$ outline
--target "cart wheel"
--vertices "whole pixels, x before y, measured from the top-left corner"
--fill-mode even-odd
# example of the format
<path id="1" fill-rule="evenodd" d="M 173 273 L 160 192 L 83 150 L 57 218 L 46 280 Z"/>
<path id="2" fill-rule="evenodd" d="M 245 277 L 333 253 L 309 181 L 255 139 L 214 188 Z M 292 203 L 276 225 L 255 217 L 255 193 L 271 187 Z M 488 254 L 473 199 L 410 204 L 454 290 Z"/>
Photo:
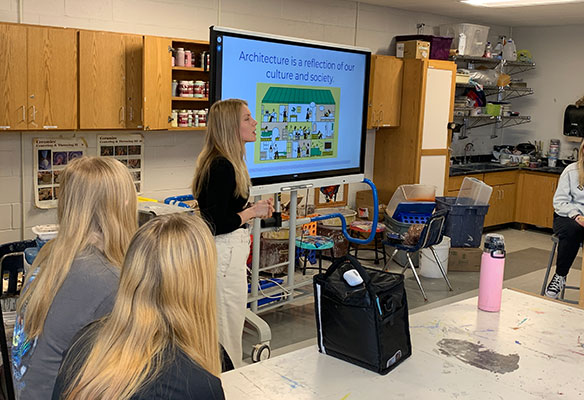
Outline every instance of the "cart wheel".
<path id="1" fill-rule="evenodd" d="M 270 357 L 271 352 L 269 344 L 257 344 L 253 346 L 251 357 L 252 361 L 252 362 L 256 363 L 257 362 L 269 359 Z"/>

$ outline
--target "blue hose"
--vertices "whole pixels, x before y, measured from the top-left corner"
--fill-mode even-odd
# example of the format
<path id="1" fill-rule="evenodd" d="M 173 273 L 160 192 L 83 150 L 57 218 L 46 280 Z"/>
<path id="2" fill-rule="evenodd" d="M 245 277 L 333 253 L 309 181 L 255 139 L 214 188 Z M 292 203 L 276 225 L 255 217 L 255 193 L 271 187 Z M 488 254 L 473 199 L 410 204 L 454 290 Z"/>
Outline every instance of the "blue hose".
<path id="1" fill-rule="evenodd" d="M 374 214 L 370 233 L 368 238 L 364 239 L 358 239 L 350 236 L 347 230 L 347 226 L 346 221 L 343 215 L 339 213 L 335 213 L 327 215 L 315 217 L 311 218 L 311 222 L 320 221 L 328 219 L 336 218 L 340 218 L 342 225 L 342 232 L 345 238 L 350 242 L 357 244 L 368 244 L 374 239 L 376 232 L 378 221 L 378 197 L 376 188 L 372 181 L 366 178 L 362 181 L 367 184 L 371 187 L 373 196 Z"/>

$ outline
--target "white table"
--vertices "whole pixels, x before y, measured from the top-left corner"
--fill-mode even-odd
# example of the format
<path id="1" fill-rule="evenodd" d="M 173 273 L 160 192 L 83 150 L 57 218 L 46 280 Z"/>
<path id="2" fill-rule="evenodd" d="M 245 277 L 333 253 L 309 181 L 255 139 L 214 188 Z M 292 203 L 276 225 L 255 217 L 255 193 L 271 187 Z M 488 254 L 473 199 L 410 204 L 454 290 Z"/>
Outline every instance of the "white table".
<path id="1" fill-rule="evenodd" d="M 297 400 L 308 399 L 336 400 L 371 399 L 488 399 L 569 399 L 584 398 L 584 310 L 511 290 L 505 289 L 503 293 L 503 304 L 500 313 L 488 313 L 477 310 L 477 297 L 412 315 L 410 321 L 413 351 L 412 356 L 387 375 L 383 376 L 318 352 L 315 345 L 223 374 L 222 380 L 227 399 Z"/>

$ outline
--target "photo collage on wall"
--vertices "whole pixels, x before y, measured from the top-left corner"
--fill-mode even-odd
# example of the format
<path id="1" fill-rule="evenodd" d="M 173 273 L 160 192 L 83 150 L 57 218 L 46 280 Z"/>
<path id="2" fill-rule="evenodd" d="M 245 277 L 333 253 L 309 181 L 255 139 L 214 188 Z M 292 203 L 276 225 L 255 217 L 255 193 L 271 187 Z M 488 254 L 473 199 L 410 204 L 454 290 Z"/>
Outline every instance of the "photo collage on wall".
<path id="1" fill-rule="evenodd" d="M 119 135 L 98 135 L 97 142 L 98 147 L 97 152 L 98 156 L 107 157 L 113 157 L 127 166 L 131 174 L 138 193 L 142 193 L 144 152 L 144 142 L 142 134 L 121 134 Z"/>
<path id="2" fill-rule="evenodd" d="M 62 170 L 66 167 L 69 162 L 84 155 L 87 149 L 87 144 L 83 138 L 35 138 L 33 141 L 34 165 L 33 163 L 35 205 L 39 208 L 47 209 L 56 207 L 59 196 L 60 184 Z"/>

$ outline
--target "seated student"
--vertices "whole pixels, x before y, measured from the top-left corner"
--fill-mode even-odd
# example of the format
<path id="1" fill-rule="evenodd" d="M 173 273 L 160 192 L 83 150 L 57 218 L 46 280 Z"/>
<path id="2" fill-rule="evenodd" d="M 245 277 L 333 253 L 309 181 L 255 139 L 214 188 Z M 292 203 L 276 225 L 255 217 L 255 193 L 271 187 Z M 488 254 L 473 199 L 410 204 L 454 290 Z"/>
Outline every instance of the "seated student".
<path id="1" fill-rule="evenodd" d="M 555 274 L 546 288 L 545 296 L 557 299 L 566 285 L 567 276 L 579 250 L 580 246 L 584 240 L 584 140 L 579 148 L 578 161 L 567 166 L 561 174 L 553 200 L 554 211 L 553 227 L 554 233 L 559 239 Z"/>
<path id="2" fill-rule="evenodd" d="M 17 397 L 21 399 L 46 399 L 52 391 L 63 355 L 77 332 L 90 322 L 111 312 L 119 280 L 119 269 L 132 236 L 137 228 L 137 197 L 130 173 L 124 165 L 111 158 L 84 157 L 76 159 L 69 164 L 60 175 L 61 180 L 57 216 L 60 225 L 58 236 L 42 247 L 29 272 L 27 283 L 17 305 L 17 319 L 14 330 L 12 353 L 12 369 Z"/>
<path id="3" fill-rule="evenodd" d="M 131 242 L 122 270 L 119 289 L 111 315 L 93 323 L 81 331 L 64 358 L 53 393 L 53 399 L 224 399 L 224 394 L 218 376 L 221 370 L 217 329 L 215 272 L 217 259 L 213 237 L 207 225 L 200 217 L 182 214 L 171 214 L 155 218 L 141 227 Z"/>

